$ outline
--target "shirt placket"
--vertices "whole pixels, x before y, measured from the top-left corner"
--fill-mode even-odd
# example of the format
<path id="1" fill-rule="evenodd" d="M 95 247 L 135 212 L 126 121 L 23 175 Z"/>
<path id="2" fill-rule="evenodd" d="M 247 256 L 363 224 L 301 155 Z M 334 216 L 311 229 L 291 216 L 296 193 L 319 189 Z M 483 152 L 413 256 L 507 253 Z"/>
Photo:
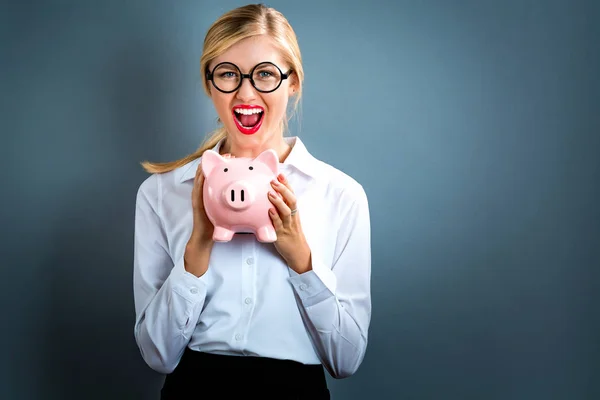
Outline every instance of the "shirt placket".
<path id="1" fill-rule="evenodd" d="M 240 318 L 238 322 L 236 332 L 234 336 L 234 341 L 235 345 L 239 350 L 243 351 L 247 341 L 248 331 L 253 313 L 256 296 L 256 246 L 253 234 L 245 235 L 245 238 L 242 247 L 241 269 L 242 273 L 241 297 L 241 309 Z"/>

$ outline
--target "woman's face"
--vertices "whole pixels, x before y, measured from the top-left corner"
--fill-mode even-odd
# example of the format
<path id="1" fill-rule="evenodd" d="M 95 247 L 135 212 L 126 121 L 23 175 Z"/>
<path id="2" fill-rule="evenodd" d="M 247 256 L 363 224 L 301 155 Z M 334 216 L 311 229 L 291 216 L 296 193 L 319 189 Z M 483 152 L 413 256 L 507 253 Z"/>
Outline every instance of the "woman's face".
<path id="1" fill-rule="evenodd" d="M 289 97 L 295 88 L 295 76 L 292 72 L 290 78 L 282 80 L 280 85 L 275 91 L 268 93 L 262 93 L 255 88 L 249 79 L 243 79 L 240 88 L 231 93 L 224 93 L 216 89 L 211 81 L 208 85 L 215 108 L 228 133 L 228 144 L 242 153 L 255 153 L 268 148 L 277 148 L 280 144 L 282 137 L 280 129 L 281 123 L 285 116 Z M 208 71 L 213 72 L 214 67 L 222 63 L 231 63 L 238 67 L 242 74 L 249 74 L 256 65 L 266 62 L 274 63 L 285 75 L 289 70 L 291 66 L 284 63 L 278 50 L 268 36 L 262 35 L 242 40 L 208 65 Z M 221 89 L 229 90 L 234 87 L 239 77 L 239 71 L 229 65 L 218 67 L 214 73 L 213 78 Z M 270 87 L 280 79 L 276 76 L 280 72 L 272 66 L 264 64 L 264 68 L 256 69 L 254 74 L 255 82 L 261 89 Z"/>

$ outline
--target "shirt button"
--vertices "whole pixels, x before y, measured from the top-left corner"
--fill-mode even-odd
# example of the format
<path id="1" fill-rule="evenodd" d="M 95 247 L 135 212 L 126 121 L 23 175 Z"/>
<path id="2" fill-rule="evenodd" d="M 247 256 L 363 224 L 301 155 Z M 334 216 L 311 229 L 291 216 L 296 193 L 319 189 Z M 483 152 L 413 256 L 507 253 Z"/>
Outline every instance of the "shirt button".
<path id="1" fill-rule="evenodd" d="M 254 263 L 254 259 L 251 257 L 250 257 L 246 259 L 246 263 L 249 265 L 253 265 Z"/>
<path id="2" fill-rule="evenodd" d="M 192 294 L 196 294 L 198 293 L 198 289 L 196 287 L 192 287 L 190 290 L 190 291 Z"/>
<path id="3" fill-rule="evenodd" d="M 252 299 L 248 297 L 245 299 L 245 303 L 247 304 L 251 304 L 252 303 Z"/>
<path id="4" fill-rule="evenodd" d="M 242 335 L 238 333 L 238 334 L 235 335 L 235 339 L 239 341 L 244 337 Z"/>
<path id="5" fill-rule="evenodd" d="M 299 289 L 303 291 L 307 289 L 307 285 L 305 284 L 301 284 L 299 287 Z"/>

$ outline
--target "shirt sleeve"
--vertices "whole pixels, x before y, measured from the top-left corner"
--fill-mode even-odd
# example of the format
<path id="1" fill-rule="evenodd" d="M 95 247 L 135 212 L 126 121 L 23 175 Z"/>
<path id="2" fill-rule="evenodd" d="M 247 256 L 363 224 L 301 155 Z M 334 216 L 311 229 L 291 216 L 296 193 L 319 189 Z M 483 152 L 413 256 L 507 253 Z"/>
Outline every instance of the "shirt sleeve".
<path id="1" fill-rule="evenodd" d="M 206 294 L 206 286 L 203 280 L 185 270 L 182 257 L 174 262 L 169 254 L 166 236 L 160 217 L 160 176 L 155 174 L 142 183 L 137 193 L 135 213 L 134 256 L 133 286 L 136 318 L 134 329 L 134 336 L 143 358 L 150 367 L 160 373 L 170 373 L 175 369 L 190 339 L 203 306 Z"/>
<path id="2" fill-rule="evenodd" d="M 312 270 L 302 274 L 298 274 L 290 269 L 290 280 L 299 301 L 301 313 L 319 356 L 324 366 L 334 378 L 345 378 L 355 373 L 362 362 L 366 351 L 371 312 L 370 280 L 371 273 L 370 220 L 367 197 L 361 186 L 341 221 L 336 242 L 335 256 L 332 265 L 326 264 L 320 256 L 311 249 Z"/>

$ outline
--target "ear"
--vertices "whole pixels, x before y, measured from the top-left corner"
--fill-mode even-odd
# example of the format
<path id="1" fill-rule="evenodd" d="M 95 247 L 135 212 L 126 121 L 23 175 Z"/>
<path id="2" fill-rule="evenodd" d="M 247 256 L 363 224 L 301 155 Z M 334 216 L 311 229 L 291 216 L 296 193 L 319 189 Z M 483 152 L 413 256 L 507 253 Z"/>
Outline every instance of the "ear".
<path id="1" fill-rule="evenodd" d="M 217 166 L 226 162 L 226 160 L 218 153 L 212 150 L 207 150 L 202 154 L 201 161 L 201 166 L 204 176 L 207 177 L 213 169 Z"/>
<path id="2" fill-rule="evenodd" d="M 295 96 L 299 89 L 298 79 L 297 75 L 294 70 L 290 75 L 289 80 L 290 80 L 289 87 L 289 92 L 290 96 Z"/>
<path id="3" fill-rule="evenodd" d="M 208 78 L 208 72 L 210 71 L 209 66 L 210 65 L 206 65 L 205 70 L 204 77 L 204 81 L 206 85 L 206 88 L 208 92 L 209 96 L 212 95 L 212 86 L 211 82 Z"/>
<path id="4" fill-rule="evenodd" d="M 255 158 L 254 161 L 260 162 L 264 164 L 277 176 L 278 170 L 279 162 L 277 154 L 273 149 L 269 149 L 264 151 Z"/>

